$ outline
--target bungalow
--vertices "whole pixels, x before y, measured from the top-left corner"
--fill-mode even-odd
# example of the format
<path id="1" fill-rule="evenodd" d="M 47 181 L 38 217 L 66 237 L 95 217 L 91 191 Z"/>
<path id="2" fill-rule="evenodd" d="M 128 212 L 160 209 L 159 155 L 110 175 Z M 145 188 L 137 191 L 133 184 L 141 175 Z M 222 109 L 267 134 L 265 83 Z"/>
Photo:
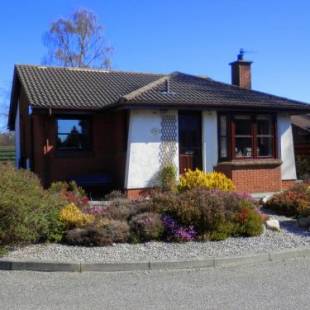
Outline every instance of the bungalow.
<path id="1" fill-rule="evenodd" d="M 113 188 L 125 189 L 129 197 L 135 197 L 158 184 L 158 173 L 165 165 L 174 164 L 181 175 L 186 168 L 208 171 L 221 171 L 233 180 L 239 191 L 256 192 L 274 192 L 290 186 L 296 179 L 296 173 L 292 129 L 290 115 L 310 113 L 310 105 L 300 102 L 251 90 L 251 62 L 244 60 L 242 51 L 231 65 L 233 86 L 205 77 L 195 76 L 178 72 L 164 75 L 158 74 L 108 71 L 79 68 L 67 68 L 24 65 L 15 65 L 8 128 L 16 131 L 16 166 L 33 170 L 40 178 L 45 186 L 56 180 L 74 179 L 89 186 L 101 183 L 111 183 Z"/>

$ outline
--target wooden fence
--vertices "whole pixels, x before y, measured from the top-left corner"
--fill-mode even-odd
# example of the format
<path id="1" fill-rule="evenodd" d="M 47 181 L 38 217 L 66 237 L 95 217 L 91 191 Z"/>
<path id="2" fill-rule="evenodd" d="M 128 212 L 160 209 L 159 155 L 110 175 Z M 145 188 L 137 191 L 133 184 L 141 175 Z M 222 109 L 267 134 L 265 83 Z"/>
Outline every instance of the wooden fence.
<path id="1" fill-rule="evenodd" d="M 0 146 L 0 162 L 8 161 L 12 162 L 15 162 L 15 147 L 13 146 Z"/>

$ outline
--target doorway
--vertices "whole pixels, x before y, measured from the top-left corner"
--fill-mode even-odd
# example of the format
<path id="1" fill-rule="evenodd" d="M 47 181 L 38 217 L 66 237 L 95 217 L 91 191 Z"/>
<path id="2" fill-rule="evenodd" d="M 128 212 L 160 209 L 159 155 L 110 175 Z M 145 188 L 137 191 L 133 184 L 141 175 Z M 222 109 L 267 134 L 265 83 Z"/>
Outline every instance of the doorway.
<path id="1" fill-rule="evenodd" d="M 180 174 L 183 174 L 185 169 L 189 169 L 194 170 L 197 168 L 202 170 L 202 141 L 201 118 L 201 112 L 185 111 L 180 111 L 178 120 L 179 128 L 179 170 Z"/>

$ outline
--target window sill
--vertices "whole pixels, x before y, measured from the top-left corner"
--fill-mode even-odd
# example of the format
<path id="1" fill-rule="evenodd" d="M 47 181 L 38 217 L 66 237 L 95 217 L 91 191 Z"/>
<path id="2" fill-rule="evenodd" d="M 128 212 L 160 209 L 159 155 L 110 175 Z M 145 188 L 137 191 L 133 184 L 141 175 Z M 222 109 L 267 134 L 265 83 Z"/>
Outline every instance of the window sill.
<path id="1" fill-rule="evenodd" d="M 217 166 L 227 166 L 236 167 L 263 166 L 274 166 L 272 167 L 280 166 L 282 163 L 283 162 L 279 159 L 245 159 L 243 160 L 236 160 L 219 162 Z"/>

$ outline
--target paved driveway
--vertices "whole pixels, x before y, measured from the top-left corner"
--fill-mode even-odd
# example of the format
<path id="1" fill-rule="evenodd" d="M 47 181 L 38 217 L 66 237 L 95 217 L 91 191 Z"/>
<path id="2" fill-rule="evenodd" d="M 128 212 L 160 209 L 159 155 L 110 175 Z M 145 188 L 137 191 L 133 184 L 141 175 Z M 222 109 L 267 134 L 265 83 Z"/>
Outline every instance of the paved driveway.
<path id="1" fill-rule="evenodd" d="M 0 272 L 0 310 L 29 309 L 33 310 L 38 309 L 112 309 L 219 309 L 223 310 L 228 309 L 310 309 L 310 260 L 303 259 L 289 261 L 285 263 L 272 262 L 259 266 L 250 266 L 197 270 L 137 272 L 109 273 L 47 273 L 25 272 Z"/>

